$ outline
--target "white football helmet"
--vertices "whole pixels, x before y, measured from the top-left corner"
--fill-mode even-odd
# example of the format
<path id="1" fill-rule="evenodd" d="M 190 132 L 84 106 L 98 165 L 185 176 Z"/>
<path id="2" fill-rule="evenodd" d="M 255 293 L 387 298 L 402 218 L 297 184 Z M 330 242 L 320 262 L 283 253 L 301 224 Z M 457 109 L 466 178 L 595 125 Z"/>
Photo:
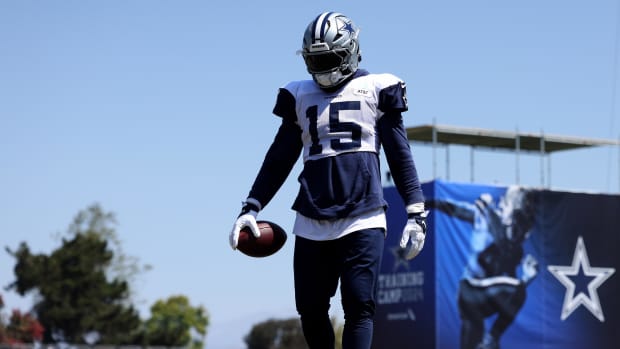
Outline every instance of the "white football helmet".
<path id="1" fill-rule="evenodd" d="M 321 14 L 308 25 L 304 35 L 302 48 L 300 52 L 304 59 L 308 71 L 322 88 L 330 88 L 338 85 L 353 74 L 357 70 L 361 57 L 358 38 L 359 30 L 349 18 L 337 12 L 326 12 Z"/>

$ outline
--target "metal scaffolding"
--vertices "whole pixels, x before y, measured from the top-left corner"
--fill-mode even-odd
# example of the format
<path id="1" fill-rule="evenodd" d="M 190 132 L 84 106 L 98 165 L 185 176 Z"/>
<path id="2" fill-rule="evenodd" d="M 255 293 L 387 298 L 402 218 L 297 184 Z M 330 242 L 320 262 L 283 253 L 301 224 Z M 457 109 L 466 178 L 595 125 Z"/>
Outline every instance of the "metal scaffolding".
<path id="1" fill-rule="evenodd" d="M 539 153 L 541 160 L 541 186 L 547 187 L 551 185 L 550 181 L 551 175 L 550 154 L 554 152 L 590 147 L 603 146 L 620 146 L 620 140 L 598 139 L 568 136 L 561 136 L 545 134 L 541 130 L 540 134 L 522 133 L 517 130 L 513 132 L 432 124 L 416 126 L 407 128 L 407 136 L 410 141 L 432 144 L 433 150 L 433 177 L 437 179 L 437 159 L 436 148 L 440 145 L 462 145 L 470 147 L 470 173 L 471 181 L 474 182 L 474 152 L 476 148 L 501 149 L 515 152 L 516 161 L 516 185 L 520 180 L 520 153 L 524 151 Z M 449 151 L 446 151 L 446 159 L 447 179 L 449 179 Z M 547 175 L 545 178 L 545 158 L 547 158 Z"/>

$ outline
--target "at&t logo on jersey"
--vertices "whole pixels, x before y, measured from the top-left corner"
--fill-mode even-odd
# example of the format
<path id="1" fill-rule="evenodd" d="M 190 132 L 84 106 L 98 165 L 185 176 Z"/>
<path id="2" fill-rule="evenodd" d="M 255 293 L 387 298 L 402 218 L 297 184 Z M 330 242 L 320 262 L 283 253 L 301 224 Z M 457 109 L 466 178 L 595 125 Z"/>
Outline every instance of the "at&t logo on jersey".
<path id="1" fill-rule="evenodd" d="M 356 89 L 352 92 L 356 95 L 364 96 L 365 97 L 369 97 L 370 95 L 370 91 L 366 89 L 360 88 L 358 89 Z"/>

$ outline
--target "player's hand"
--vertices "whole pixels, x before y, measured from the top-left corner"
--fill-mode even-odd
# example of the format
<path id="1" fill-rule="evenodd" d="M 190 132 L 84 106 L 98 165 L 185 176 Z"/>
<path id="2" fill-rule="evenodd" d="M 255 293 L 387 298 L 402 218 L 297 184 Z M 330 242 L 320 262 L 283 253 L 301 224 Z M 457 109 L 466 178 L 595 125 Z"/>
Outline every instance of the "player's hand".
<path id="1" fill-rule="evenodd" d="M 240 231 L 245 227 L 249 227 L 252 233 L 256 238 L 260 237 L 260 231 L 257 224 L 256 219 L 260 207 L 253 203 L 245 202 L 242 208 L 241 212 L 235 222 L 229 236 L 229 242 L 232 249 L 234 250 L 237 248 Z"/>
<path id="2" fill-rule="evenodd" d="M 400 243 L 400 247 L 405 250 L 404 256 L 407 260 L 411 260 L 419 254 L 423 248 L 425 240 L 427 227 L 425 220 L 428 212 L 421 211 L 423 212 L 408 213 L 408 219 L 403 231 Z"/>
<path id="3" fill-rule="evenodd" d="M 527 284 L 529 283 L 537 276 L 539 267 L 537 261 L 532 255 L 528 254 L 525 258 L 522 265 L 522 269 L 523 273 L 522 277 L 522 281 Z"/>

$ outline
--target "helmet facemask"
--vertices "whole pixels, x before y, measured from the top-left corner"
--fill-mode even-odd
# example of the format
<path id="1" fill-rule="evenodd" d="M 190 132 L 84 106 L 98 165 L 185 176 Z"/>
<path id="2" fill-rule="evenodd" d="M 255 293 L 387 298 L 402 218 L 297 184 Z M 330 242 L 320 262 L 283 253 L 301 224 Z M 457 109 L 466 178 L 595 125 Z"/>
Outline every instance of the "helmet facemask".
<path id="1" fill-rule="evenodd" d="M 301 52 L 308 71 L 313 77 L 314 81 L 322 88 L 331 88 L 337 86 L 353 74 L 357 69 L 361 57 L 359 51 L 358 37 L 359 31 L 350 19 L 338 13 L 323 13 L 310 23 L 305 33 Z"/>

